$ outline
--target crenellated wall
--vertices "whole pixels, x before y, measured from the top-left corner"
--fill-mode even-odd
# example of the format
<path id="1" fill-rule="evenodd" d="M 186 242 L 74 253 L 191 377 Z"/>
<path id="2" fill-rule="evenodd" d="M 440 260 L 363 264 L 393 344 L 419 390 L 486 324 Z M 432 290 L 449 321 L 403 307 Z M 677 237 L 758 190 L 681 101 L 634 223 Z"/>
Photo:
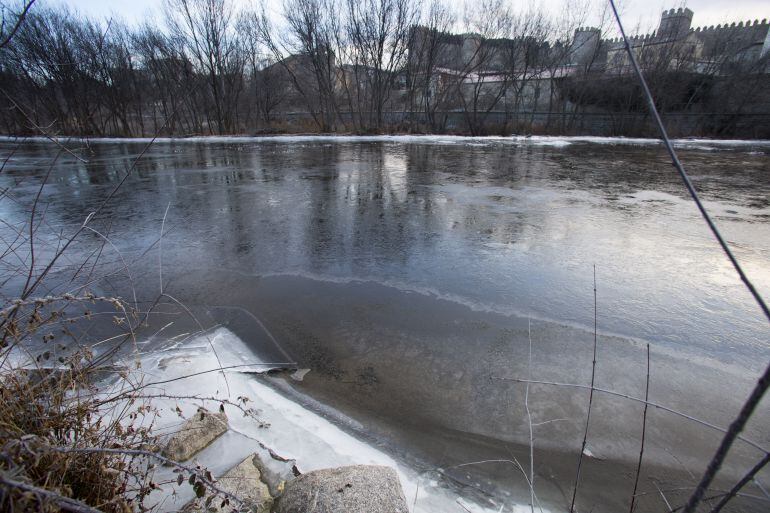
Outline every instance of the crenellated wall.
<path id="1" fill-rule="evenodd" d="M 640 61 L 654 61 L 664 53 L 669 61 L 670 65 L 680 69 L 698 72 L 713 68 L 715 63 L 729 62 L 738 65 L 755 64 L 770 48 L 770 26 L 767 19 L 691 28 L 692 10 L 681 9 L 663 11 L 658 29 L 654 32 L 630 37 L 630 43 Z M 601 44 L 607 49 L 606 71 L 628 71 L 629 64 L 622 38 L 604 39 Z"/>
<path id="2" fill-rule="evenodd" d="M 770 51 L 770 24 L 766 19 L 698 27 L 691 27 L 694 12 L 686 7 L 662 11 L 658 28 L 654 32 L 631 36 L 629 40 L 642 66 L 658 66 L 664 59 L 670 68 L 696 72 L 713 71 L 716 64 L 728 63 L 743 66 L 757 62 Z M 541 55 L 558 55 L 563 67 L 572 71 L 613 72 L 624 73 L 630 71 L 630 63 L 626 54 L 623 41 L 619 38 L 602 39 L 599 27 L 581 27 L 576 30 L 565 52 L 561 42 L 550 45 L 546 43 Z M 484 38 L 477 34 L 442 34 L 433 34 L 434 41 L 438 35 L 440 49 L 434 53 L 435 66 L 452 70 L 473 69 L 482 72 L 500 72 L 512 64 L 505 49 L 520 45 L 516 40 Z M 415 27 L 409 53 L 412 60 L 420 53 L 421 44 L 430 39 L 431 33 L 423 27 Z M 770 72 L 770 67 L 757 71 Z"/>
<path id="3" fill-rule="evenodd" d="M 678 38 L 683 39 L 695 37 L 704 42 L 723 40 L 730 38 L 738 38 L 742 40 L 763 43 L 770 28 L 770 24 L 767 19 L 763 19 L 729 24 L 723 24 L 692 28 L 688 27 L 687 31 Z M 630 36 L 631 43 L 638 43 L 668 39 L 666 35 L 671 33 L 663 33 L 660 28 L 652 33 Z M 601 41 L 606 44 L 623 46 L 622 38 L 611 38 Z"/>

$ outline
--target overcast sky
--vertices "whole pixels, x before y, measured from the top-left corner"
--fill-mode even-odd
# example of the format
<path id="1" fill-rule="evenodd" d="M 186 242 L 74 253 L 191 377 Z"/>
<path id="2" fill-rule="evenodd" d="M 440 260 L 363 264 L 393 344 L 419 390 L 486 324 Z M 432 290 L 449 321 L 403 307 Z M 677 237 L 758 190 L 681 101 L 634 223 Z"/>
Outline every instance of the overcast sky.
<path id="1" fill-rule="evenodd" d="M 735 22 L 758 19 L 770 18 L 770 0 L 690 0 L 686 2 L 679 0 L 626 0 L 622 2 L 624 24 L 630 28 L 640 26 L 645 29 L 655 29 L 661 12 L 665 9 L 685 5 L 695 12 L 692 26 L 715 25 L 727 22 Z M 157 15 L 162 12 L 161 6 L 163 0 L 38 0 L 41 4 L 55 2 L 69 4 L 82 12 L 101 17 L 116 15 L 130 22 L 137 22 L 148 16 Z M 556 14 L 564 11 L 565 0 L 541 0 L 538 2 L 546 10 Z M 275 7 L 281 5 L 281 0 L 267 0 Z M 513 5 L 528 4 L 526 2 L 511 0 Z M 237 3 L 250 3 L 249 0 L 232 0 Z M 462 0 L 449 0 L 458 5 L 462 5 Z M 601 0 L 594 0 L 595 5 L 601 4 Z"/>

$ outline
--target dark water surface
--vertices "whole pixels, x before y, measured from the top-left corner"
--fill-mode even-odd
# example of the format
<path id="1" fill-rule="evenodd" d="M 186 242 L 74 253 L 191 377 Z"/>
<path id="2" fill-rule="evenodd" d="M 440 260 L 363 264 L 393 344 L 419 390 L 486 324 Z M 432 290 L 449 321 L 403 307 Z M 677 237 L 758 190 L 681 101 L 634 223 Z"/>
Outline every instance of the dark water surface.
<path id="1" fill-rule="evenodd" d="M 299 389 L 364 421 L 369 433 L 427 466 L 447 466 L 519 451 L 529 436 L 523 409 L 523 385 L 497 379 L 532 375 L 539 380 L 579 383 L 589 382 L 593 336 L 593 270 L 596 265 L 600 345 L 597 384 L 633 395 L 643 395 L 645 368 L 644 342 L 651 343 L 653 356 L 651 399 L 725 426 L 770 356 L 768 325 L 713 240 L 660 146 L 552 140 L 514 141 L 475 139 L 301 139 L 275 141 L 160 142 L 151 147 L 122 188 L 93 222 L 93 228 L 109 238 L 129 263 L 139 299 L 158 294 L 158 239 L 167 207 L 162 262 L 165 287 L 208 322 L 226 324 L 267 360 L 291 358 L 312 370 Z M 688 144 L 680 155 L 713 216 L 761 293 L 770 296 L 770 145 Z M 114 187 L 144 144 L 105 142 L 75 145 L 88 163 L 61 154 L 41 197 L 48 234 L 71 233 Z M 575 462 L 559 456 L 579 450 L 585 411 L 585 395 L 578 390 L 532 387 L 533 422 L 538 423 L 539 475 L 554 486 L 544 497 L 561 508 Z M 626 486 L 638 451 L 640 407 L 605 397 L 597 400 L 590 467 L 599 511 L 612 511 L 626 504 L 603 485 Z M 720 436 L 658 411 L 650 412 L 650 477 L 671 474 L 669 483 L 699 472 Z M 14 201 L 0 201 L 0 215 L 10 226 L 25 222 L 28 205 L 58 150 L 51 143 L 27 143 L 13 154 L 0 178 L 0 188 L 11 187 Z M 487 493 L 513 493 L 509 468 L 477 470 Z M 767 402 L 746 434 L 758 443 L 770 444 Z M 735 476 L 754 461 L 757 452 L 743 445 L 727 467 Z M 89 231 L 73 250 L 85 256 L 102 243 L 99 235 Z M 118 274 L 94 285 L 132 294 Z M 122 262 L 112 250 L 103 265 Z M 0 142 L 4 158 L 16 145 Z M 641 507 L 659 511 L 650 497 Z M 533 365 L 527 364 L 531 332 Z"/>

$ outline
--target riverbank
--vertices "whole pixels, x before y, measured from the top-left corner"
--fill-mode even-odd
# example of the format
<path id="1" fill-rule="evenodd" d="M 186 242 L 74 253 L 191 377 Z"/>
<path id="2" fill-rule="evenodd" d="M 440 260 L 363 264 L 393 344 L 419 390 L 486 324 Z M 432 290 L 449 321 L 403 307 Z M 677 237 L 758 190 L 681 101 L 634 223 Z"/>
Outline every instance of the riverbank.
<path id="1" fill-rule="evenodd" d="M 412 466 L 353 434 L 361 429 L 361 425 L 353 419 L 329 410 L 324 414 L 285 396 L 267 380 L 256 375 L 275 366 L 264 364 L 250 348 L 227 329 L 217 328 L 179 343 L 168 342 L 144 355 L 141 362 L 141 372 L 147 382 L 164 381 L 163 385 L 149 387 L 146 392 L 160 395 L 153 403 L 162 415 L 153 419 L 154 431 L 159 434 L 175 432 L 184 422 L 177 413 L 177 406 L 184 418 L 193 418 L 201 405 L 215 412 L 220 407 L 217 398 L 235 400 L 236 396 L 249 398 L 248 406 L 256 408 L 259 421 L 247 416 L 231 405 L 225 404 L 224 409 L 229 421 L 229 429 L 195 456 L 195 462 L 205 467 L 214 475 L 221 475 L 253 453 L 265 454 L 267 448 L 283 459 L 292 460 L 300 472 L 305 473 L 321 469 L 354 465 L 378 465 L 395 469 L 402 484 L 411 512 L 440 513 L 456 510 L 459 503 L 474 512 L 497 512 L 501 509 L 479 504 L 458 490 L 442 485 L 435 474 Z M 159 505 L 161 511 L 175 511 L 194 498 L 193 488 L 184 487 L 167 487 L 152 496 L 152 503 Z M 174 481 L 176 476 L 172 468 L 160 467 L 154 476 L 157 482 Z M 174 396 L 194 396 L 212 398 L 207 400 L 177 400 Z M 217 368 L 239 366 L 221 373 Z M 509 512 L 512 505 L 499 502 Z"/>

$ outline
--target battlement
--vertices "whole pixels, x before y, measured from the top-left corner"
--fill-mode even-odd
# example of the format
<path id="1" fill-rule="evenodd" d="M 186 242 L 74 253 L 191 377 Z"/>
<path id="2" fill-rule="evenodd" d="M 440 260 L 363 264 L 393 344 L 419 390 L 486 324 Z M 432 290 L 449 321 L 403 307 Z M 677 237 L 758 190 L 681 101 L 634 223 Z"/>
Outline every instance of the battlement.
<path id="1" fill-rule="evenodd" d="M 679 39 L 686 36 L 690 29 L 694 12 L 686 8 L 680 8 L 675 10 L 664 11 L 661 15 L 659 26 L 657 31 L 660 37 L 667 39 Z"/>
<path id="2" fill-rule="evenodd" d="M 736 36 L 740 36 L 739 32 L 748 31 L 762 31 L 770 28 L 767 18 L 760 20 L 758 19 L 707 26 L 691 27 L 687 29 L 687 34 L 696 34 L 700 36 L 706 36 L 719 33 L 730 32 Z M 630 36 L 629 41 L 635 44 L 654 40 L 657 38 L 664 39 L 674 39 L 678 37 L 684 37 L 686 34 L 676 31 L 674 26 L 673 34 L 671 25 L 667 26 L 663 23 L 663 18 L 676 20 L 680 16 L 684 17 L 684 24 L 691 18 L 692 11 L 688 9 L 672 9 L 663 12 L 661 20 L 661 28 L 656 32 L 641 35 Z M 611 45 L 623 44 L 622 38 L 610 38 L 602 41 Z"/>
<path id="3" fill-rule="evenodd" d="M 662 16 L 661 14 L 661 19 L 666 19 L 674 17 L 685 17 L 691 20 L 695 12 L 687 8 L 681 8 L 675 9 L 671 8 L 673 9 L 663 11 Z"/>
<path id="4" fill-rule="evenodd" d="M 719 30 L 742 28 L 746 29 L 749 28 L 760 28 L 768 26 L 768 19 L 756 20 L 749 20 L 745 22 L 741 22 L 721 25 L 713 26 L 715 25 L 692 28 L 690 30 L 691 32 L 702 33 Z"/>
<path id="5" fill-rule="evenodd" d="M 581 32 L 585 32 L 596 33 L 600 32 L 600 29 L 595 27 L 580 27 L 575 30 L 576 33 Z"/>
<path id="6" fill-rule="evenodd" d="M 647 34 L 628 36 L 629 42 L 634 45 L 641 43 L 645 43 L 652 42 L 658 39 L 656 32 L 652 32 Z M 608 44 L 611 46 L 623 44 L 623 40 L 620 36 L 615 38 L 604 39 L 603 42 Z"/>

